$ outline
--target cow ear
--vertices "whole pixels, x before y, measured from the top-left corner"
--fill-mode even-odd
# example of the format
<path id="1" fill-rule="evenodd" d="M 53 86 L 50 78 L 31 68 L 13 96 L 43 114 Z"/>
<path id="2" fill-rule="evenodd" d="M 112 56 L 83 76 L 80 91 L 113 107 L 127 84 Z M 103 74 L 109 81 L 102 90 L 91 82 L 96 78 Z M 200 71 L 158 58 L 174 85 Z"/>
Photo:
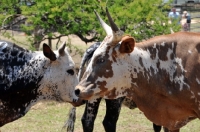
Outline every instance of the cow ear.
<path id="1" fill-rule="evenodd" d="M 65 52 L 66 42 L 64 41 L 61 46 L 60 46 L 58 50 L 60 55 L 63 56 L 65 55 Z"/>
<path id="2" fill-rule="evenodd" d="M 48 45 L 44 43 L 43 46 L 43 52 L 44 56 L 48 58 L 52 61 L 55 61 L 56 59 L 56 55 L 55 54 Z"/>
<path id="3" fill-rule="evenodd" d="M 119 49 L 120 53 L 131 53 L 133 50 L 135 45 L 135 41 L 133 37 L 127 36 L 126 36 L 122 38 L 122 41 Z"/>

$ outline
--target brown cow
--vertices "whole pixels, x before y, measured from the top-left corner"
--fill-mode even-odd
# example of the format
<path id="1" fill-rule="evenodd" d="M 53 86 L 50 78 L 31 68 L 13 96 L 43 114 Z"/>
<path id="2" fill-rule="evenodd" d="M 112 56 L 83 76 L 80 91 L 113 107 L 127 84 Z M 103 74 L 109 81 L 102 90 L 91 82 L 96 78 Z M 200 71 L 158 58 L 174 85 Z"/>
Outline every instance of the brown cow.
<path id="1" fill-rule="evenodd" d="M 93 98 L 102 97 L 110 99 L 113 99 L 125 96 L 134 100 L 139 109 L 144 112 L 144 115 L 151 121 L 158 125 L 163 126 L 172 131 L 176 131 L 193 119 L 200 117 L 200 34 L 196 33 L 182 32 L 166 35 L 158 36 L 140 43 L 136 43 L 133 37 L 127 35 L 123 36 L 123 32 L 114 24 L 107 10 L 107 14 L 110 22 L 111 28 L 97 15 L 102 25 L 106 31 L 107 35 L 99 47 L 95 52 L 87 68 L 82 80 L 76 88 L 75 92 L 80 98 L 89 100 Z"/>

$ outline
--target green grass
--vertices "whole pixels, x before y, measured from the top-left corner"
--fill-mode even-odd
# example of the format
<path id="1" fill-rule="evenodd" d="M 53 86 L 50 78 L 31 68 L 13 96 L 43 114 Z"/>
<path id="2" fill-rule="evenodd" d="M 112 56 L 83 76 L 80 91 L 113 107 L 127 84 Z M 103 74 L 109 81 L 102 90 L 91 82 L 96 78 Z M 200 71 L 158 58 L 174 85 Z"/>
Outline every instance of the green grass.
<path id="1" fill-rule="evenodd" d="M 11 123 L 9 123 L 4 126 L 0 128 L 1 132 L 66 132 L 66 130 L 62 128 L 64 124 L 68 117 L 68 113 L 71 107 L 72 107 L 70 104 L 66 103 L 59 103 L 51 101 L 47 101 L 49 102 L 40 102 L 34 106 L 32 108 L 25 116 Z M 146 118 L 143 114 L 142 112 L 137 109 L 131 110 L 128 108 L 123 106 L 121 112 L 117 125 L 117 132 L 146 132 L 153 131 L 152 123 L 148 120 Z M 102 123 L 105 113 L 105 104 L 103 100 L 99 108 L 99 112 L 96 119 L 94 127 L 94 132 L 103 132 L 104 130 Z M 181 129 L 181 132 L 199 132 L 200 130 L 199 120 L 197 119 L 189 123 Z M 82 132 L 81 118 L 84 110 L 84 105 L 77 108 L 76 120 L 75 127 L 75 132 Z"/>

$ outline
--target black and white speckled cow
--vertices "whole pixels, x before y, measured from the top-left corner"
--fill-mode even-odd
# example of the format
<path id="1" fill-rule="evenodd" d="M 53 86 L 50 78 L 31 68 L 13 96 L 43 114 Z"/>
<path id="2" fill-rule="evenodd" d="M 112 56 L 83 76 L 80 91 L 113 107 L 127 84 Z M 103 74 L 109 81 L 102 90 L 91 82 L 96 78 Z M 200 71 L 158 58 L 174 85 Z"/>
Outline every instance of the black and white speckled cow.
<path id="1" fill-rule="evenodd" d="M 11 122 L 23 116 L 28 112 L 32 105 L 36 103 L 40 100 L 53 100 L 69 102 L 75 106 L 81 105 L 82 101 L 77 98 L 73 92 L 75 87 L 78 83 L 78 79 L 75 73 L 75 67 L 74 63 L 72 59 L 65 48 L 65 43 L 54 53 L 47 44 L 43 44 L 43 52 L 40 51 L 36 52 L 32 52 L 22 48 L 12 43 L 4 41 L 0 41 L 0 127 L 7 123 Z"/>
<path id="2" fill-rule="evenodd" d="M 88 100 L 95 98 L 102 97 L 110 99 L 115 99 L 124 96 L 133 99 L 137 106 L 149 120 L 158 125 L 166 127 L 171 131 L 178 131 L 183 126 L 195 118 L 200 118 L 200 33 L 180 32 L 167 35 L 157 36 L 148 40 L 138 43 L 135 42 L 134 38 L 129 35 L 124 35 L 123 31 L 119 30 L 115 23 L 113 21 L 108 11 L 106 10 L 111 27 L 109 26 L 97 15 L 101 23 L 107 34 L 107 35 L 99 47 L 95 52 L 83 76 L 83 78 L 77 86 L 75 92 L 80 98 Z"/>

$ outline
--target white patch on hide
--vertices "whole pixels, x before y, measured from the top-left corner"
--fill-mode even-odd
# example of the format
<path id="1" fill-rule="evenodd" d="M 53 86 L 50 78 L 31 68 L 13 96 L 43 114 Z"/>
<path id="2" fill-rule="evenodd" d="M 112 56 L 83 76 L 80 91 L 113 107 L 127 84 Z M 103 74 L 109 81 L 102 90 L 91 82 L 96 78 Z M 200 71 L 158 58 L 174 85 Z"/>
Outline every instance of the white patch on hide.
<path id="1" fill-rule="evenodd" d="M 4 50 L 8 45 L 8 44 L 4 42 L 0 42 L 0 45 L 4 44 L 1 48 L 0 46 L 0 51 L 1 53 L 3 49 Z"/>
<path id="2" fill-rule="evenodd" d="M 192 52 L 193 51 L 187 50 L 189 51 L 187 52 L 191 54 Z"/>
<path id="3" fill-rule="evenodd" d="M 196 78 L 197 83 L 200 84 L 200 82 L 198 78 Z"/>

